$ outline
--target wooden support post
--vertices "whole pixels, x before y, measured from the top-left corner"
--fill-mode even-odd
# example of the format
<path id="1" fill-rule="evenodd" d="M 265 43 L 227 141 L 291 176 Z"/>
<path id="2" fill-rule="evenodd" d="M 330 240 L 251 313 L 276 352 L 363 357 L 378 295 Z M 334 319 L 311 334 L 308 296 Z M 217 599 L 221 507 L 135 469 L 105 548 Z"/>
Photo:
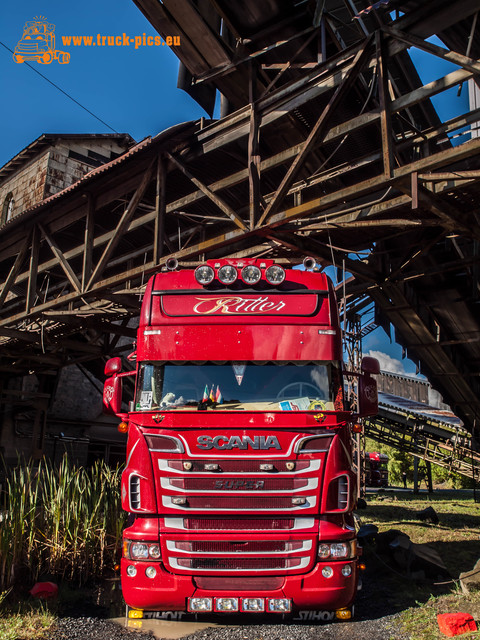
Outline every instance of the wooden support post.
<path id="1" fill-rule="evenodd" d="M 249 229 L 253 230 L 259 217 L 260 200 L 261 196 L 260 191 L 260 166 L 259 143 L 259 115 L 255 103 L 257 95 L 256 87 L 257 77 L 256 70 L 252 63 L 250 63 L 250 104 L 251 108 L 248 147 L 248 170 L 249 192 Z"/>
<path id="2" fill-rule="evenodd" d="M 418 172 L 414 171 L 411 175 L 411 206 L 412 210 L 418 209 Z"/>
<path id="3" fill-rule="evenodd" d="M 155 215 L 154 248 L 153 246 L 153 260 L 154 264 L 158 264 L 163 253 L 164 237 L 164 231 L 166 207 L 166 161 L 163 156 L 159 156 L 157 161 L 156 184 Z"/>
<path id="4" fill-rule="evenodd" d="M 93 197 L 91 193 L 87 193 L 87 210 L 85 220 L 84 246 L 82 275 L 82 291 L 85 291 L 87 283 L 92 274 L 93 262 L 94 227 L 94 214 L 95 210 Z"/>
<path id="5" fill-rule="evenodd" d="M 40 233 L 38 227 L 34 226 L 32 230 L 30 259 L 26 303 L 26 311 L 28 314 L 34 305 L 35 301 L 37 279 L 39 252 L 39 237 Z"/>
<path id="6" fill-rule="evenodd" d="M 419 460 L 415 455 L 414 460 L 414 475 L 413 479 L 414 483 L 413 492 L 414 494 L 418 494 L 419 492 L 418 471 L 419 464 Z"/>
<path id="7" fill-rule="evenodd" d="M 376 31 L 375 36 L 378 76 L 379 98 L 381 112 L 380 115 L 382 146 L 383 156 L 384 174 L 387 180 L 392 176 L 393 164 L 392 135 L 392 131 L 390 105 L 390 96 L 388 88 L 388 62 L 386 58 L 387 47 L 384 44 L 381 31 Z"/>

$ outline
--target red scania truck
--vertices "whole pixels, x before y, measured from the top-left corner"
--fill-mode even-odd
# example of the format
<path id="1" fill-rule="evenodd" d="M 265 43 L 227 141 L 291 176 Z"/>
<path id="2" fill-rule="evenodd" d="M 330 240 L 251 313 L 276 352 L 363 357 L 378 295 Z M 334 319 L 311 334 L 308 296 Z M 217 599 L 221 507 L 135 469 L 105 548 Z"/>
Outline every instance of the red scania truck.
<path id="1" fill-rule="evenodd" d="M 135 396 L 127 411 L 122 411 L 122 380 L 133 372 L 122 372 L 119 357 L 107 361 L 104 399 L 105 409 L 122 419 L 121 428 L 128 431 L 127 460 L 122 479 L 122 504 L 133 522 L 125 529 L 121 567 L 123 591 L 129 618 L 160 617 L 162 612 L 202 612 L 295 613 L 305 620 L 313 610 L 318 619 L 349 618 L 358 583 L 359 552 L 352 513 L 356 498 L 356 477 L 352 470 L 352 431 L 357 417 L 377 413 L 376 360 L 365 357 L 358 378 L 358 412 L 349 411 L 344 394 L 341 333 L 334 290 L 327 276 L 317 270 L 287 269 L 271 260 L 245 259 L 218 259 L 193 268 L 180 269 L 175 260 L 149 280 L 143 300 L 136 347 Z"/>

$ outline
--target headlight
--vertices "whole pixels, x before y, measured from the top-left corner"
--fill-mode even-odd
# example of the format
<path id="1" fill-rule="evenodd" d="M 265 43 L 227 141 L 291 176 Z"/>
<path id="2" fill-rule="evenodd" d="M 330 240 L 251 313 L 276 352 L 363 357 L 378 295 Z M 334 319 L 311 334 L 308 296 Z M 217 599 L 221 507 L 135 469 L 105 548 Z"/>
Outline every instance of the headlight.
<path id="1" fill-rule="evenodd" d="M 125 558 L 133 560 L 161 560 L 161 552 L 159 544 L 156 543 L 133 541 L 125 539 L 123 545 L 123 554 Z"/>
<path id="2" fill-rule="evenodd" d="M 321 543 L 319 544 L 317 556 L 319 560 L 334 559 L 343 559 L 351 557 L 351 551 L 352 547 L 350 542 L 336 542 L 334 543 Z"/>

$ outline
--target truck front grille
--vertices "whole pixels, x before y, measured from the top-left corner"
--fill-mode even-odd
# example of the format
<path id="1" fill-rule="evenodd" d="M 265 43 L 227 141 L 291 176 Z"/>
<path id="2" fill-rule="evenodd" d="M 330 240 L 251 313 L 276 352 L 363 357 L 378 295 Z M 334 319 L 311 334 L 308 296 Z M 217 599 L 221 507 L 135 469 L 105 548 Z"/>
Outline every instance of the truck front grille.
<path id="1" fill-rule="evenodd" d="M 246 542 L 228 541 L 175 541 L 170 543 L 174 550 L 196 553 L 218 553 L 227 554 L 238 553 L 242 554 L 251 553 L 289 553 L 301 550 L 306 548 L 304 541 L 290 541 L 278 540 L 274 541 L 264 540 L 251 540 Z M 311 543 L 307 545 L 311 548 Z"/>
<path id="2" fill-rule="evenodd" d="M 295 491 L 309 486 L 309 478 L 300 478 L 286 477 L 258 479 L 260 478 L 243 479 L 233 478 L 226 478 L 222 476 L 221 478 L 174 478 L 169 480 L 169 486 L 185 490 L 202 491 L 220 491 L 224 490 L 243 491 Z"/>
<path id="3" fill-rule="evenodd" d="M 292 530 L 295 526 L 295 518 L 255 519 L 209 518 L 198 518 L 191 517 L 183 519 L 183 526 L 185 530 L 220 531 L 220 530 L 227 531 L 247 530 L 256 531 L 279 530 Z"/>
<path id="4" fill-rule="evenodd" d="M 214 460 L 211 458 L 203 460 L 197 460 L 187 459 L 192 465 L 190 473 L 206 472 L 205 465 L 211 465 L 212 462 L 218 463 L 218 467 L 217 472 L 230 473 L 257 473 L 261 472 L 260 465 L 274 463 L 273 473 L 278 472 L 288 472 L 286 460 L 273 459 L 218 459 Z M 184 471 L 183 460 L 168 460 L 168 467 L 177 471 Z M 300 471 L 308 469 L 311 465 L 311 462 L 307 460 L 297 460 L 295 463 L 295 470 Z"/>
<path id="5" fill-rule="evenodd" d="M 307 566 L 309 562 L 309 557 L 280 558 L 249 558 L 240 557 L 236 558 L 170 558 L 169 561 L 173 567 L 194 570 L 229 571 L 243 571 L 280 570 L 299 569 Z"/>
<path id="6" fill-rule="evenodd" d="M 315 496 L 309 496 L 305 497 L 305 503 L 299 506 L 293 505 L 291 496 L 284 497 L 282 496 L 238 496 L 222 495 L 218 496 L 214 495 L 194 496 L 186 496 L 186 502 L 176 508 L 185 510 L 186 509 L 240 511 L 269 510 L 295 510 L 309 508 L 315 505 L 316 500 Z M 174 506 L 169 496 L 163 496 L 163 505 L 170 508 Z"/>

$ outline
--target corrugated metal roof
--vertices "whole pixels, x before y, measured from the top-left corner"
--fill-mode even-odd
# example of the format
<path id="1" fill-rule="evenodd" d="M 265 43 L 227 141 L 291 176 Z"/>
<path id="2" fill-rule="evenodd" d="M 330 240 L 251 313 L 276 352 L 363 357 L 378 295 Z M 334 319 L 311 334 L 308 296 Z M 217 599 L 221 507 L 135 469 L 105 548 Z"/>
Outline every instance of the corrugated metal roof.
<path id="1" fill-rule="evenodd" d="M 379 392 L 379 406 L 385 408 L 392 409 L 396 412 L 401 413 L 407 413 L 419 418 L 424 418 L 427 420 L 452 427 L 462 427 L 463 422 L 450 411 L 438 409 L 432 406 L 383 392 Z"/>

